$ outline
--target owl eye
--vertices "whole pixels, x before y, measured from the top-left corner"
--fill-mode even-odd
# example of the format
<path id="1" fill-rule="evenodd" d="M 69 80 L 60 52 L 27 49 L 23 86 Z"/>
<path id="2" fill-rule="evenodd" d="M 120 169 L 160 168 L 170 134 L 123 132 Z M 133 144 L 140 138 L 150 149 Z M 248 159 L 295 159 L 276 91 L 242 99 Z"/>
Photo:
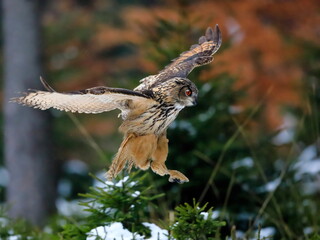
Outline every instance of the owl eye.
<path id="1" fill-rule="evenodd" d="M 192 95 L 192 91 L 189 89 L 188 88 L 185 92 L 186 97 L 187 96 L 191 96 Z"/>

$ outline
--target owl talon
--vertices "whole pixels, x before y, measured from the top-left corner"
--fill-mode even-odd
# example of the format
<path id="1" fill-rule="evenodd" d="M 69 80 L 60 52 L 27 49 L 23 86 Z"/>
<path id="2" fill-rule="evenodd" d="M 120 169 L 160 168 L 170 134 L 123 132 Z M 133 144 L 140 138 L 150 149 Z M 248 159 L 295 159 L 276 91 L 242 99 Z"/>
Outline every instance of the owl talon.
<path id="1" fill-rule="evenodd" d="M 181 180 L 176 178 L 171 179 L 173 178 L 169 178 L 169 182 L 173 182 L 177 183 L 182 184 Z"/>
<path id="2" fill-rule="evenodd" d="M 184 180 L 176 178 L 171 178 L 170 176 L 169 181 L 170 182 L 175 183 L 182 184 L 189 181 L 190 180 Z"/>
<path id="3" fill-rule="evenodd" d="M 169 170 L 170 177 L 169 178 L 169 182 L 175 182 L 181 184 L 186 183 L 184 182 L 189 182 L 189 180 L 185 175 L 178 171 L 174 170 Z"/>

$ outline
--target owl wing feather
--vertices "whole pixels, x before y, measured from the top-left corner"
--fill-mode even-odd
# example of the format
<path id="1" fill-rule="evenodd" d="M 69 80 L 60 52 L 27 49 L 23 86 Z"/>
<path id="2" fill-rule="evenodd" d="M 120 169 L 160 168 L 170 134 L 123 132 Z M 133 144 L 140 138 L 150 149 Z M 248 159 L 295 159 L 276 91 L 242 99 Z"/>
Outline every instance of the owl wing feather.
<path id="1" fill-rule="evenodd" d="M 204 65 L 210 63 L 213 59 L 213 55 L 217 52 L 220 47 L 222 42 L 222 38 L 220 30 L 217 24 L 214 30 L 210 27 L 207 28 L 205 35 L 199 38 L 198 44 L 192 45 L 189 51 L 181 53 L 179 57 L 172 60 L 172 63 L 168 65 L 161 71 L 157 75 L 153 75 L 145 78 L 141 80 L 141 84 L 133 90 L 139 91 L 148 90 L 157 85 L 171 78 L 176 77 L 180 77 L 185 78 L 195 67 Z"/>
<path id="2" fill-rule="evenodd" d="M 178 58 L 172 60 L 172 63 L 166 66 L 160 73 L 166 73 L 171 76 L 186 77 L 195 67 L 203 65 L 210 63 L 213 59 L 213 55 L 217 52 L 221 45 L 222 41 L 221 33 L 217 24 L 214 31 L 209 26 L 206 31 L 205 36 L 201 36 L 197 44 L 192 45 L 189 51 L 186 51 L 180 54 Z"/>
<path id="3" fill-rule="evenodd" d="M 24 94 L 24 96 L 13 98 L 11 100 L 20 104 L 39 109 L 44 110 L 51 108 L 57 109 L 62 111 L 84 113 L 99 113 L 109 111 L 116 109 L 120 109 L 121 111 L 126 113 L 131 110 L 131 106 L 134 106 L 133 102 L 144 101 L 150 98 L 149 96 L 130 90 L 118 88 L 111 88 L 102 86 L 71 92 L 67 92 L 63 93 L 57 92 L 52 88 L 42 79 L 40 80 L 48 91 L 30 90 Z"/>

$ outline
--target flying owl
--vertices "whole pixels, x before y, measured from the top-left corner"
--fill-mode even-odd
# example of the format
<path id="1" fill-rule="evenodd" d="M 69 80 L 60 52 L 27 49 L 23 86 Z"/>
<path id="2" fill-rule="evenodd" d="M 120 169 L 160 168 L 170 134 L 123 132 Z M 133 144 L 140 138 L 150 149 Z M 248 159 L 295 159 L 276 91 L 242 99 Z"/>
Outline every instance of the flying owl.
<path id="1" fill-rule="evenodd" d="M 23 105 L 43 110 L 54 108 L 63 111 L 67 111 L 81 113 L 99 113 L 109 111 L 120 108 L 123 121 L 119 129 L 124 135 L 123 140 L 118 150 L 106 175 L 107 180 L 111 180 L 115 177 L 127 166 L 128 173 L 133 166 L 144 170 L 151 168 L 153 172 L 162 176 L 169 175 L 169 181 L 180 183 L 188 182 L 189 180 L 185 175 L 176 170 L 170 170 L 166 167 L 165 163 L 168 153 L 168 140 L 166 136 L 167 129 L 184 107 L 197 105 L 198 90 L 194 83 L 187 79 L 188 74 L 196 67 L 210 63 L 221 44 L 222 40 L 218 24 L 213 31 L 210 27 L 206 30 L 205 36 L 200 36 L 198 44 L 192 45 L 189 51 L 184 52 L 156 75 L 152 75 L 140 80 L 140 84 L 133 90 L 118 88 L 113 88 L 102 86 L 71 92 L 57 92 L 52 88 L 41 78 L 40 79 L 47 91 L 34 90 L 30 90 L 22 96 L 12 99 L 13 101 Z"/>

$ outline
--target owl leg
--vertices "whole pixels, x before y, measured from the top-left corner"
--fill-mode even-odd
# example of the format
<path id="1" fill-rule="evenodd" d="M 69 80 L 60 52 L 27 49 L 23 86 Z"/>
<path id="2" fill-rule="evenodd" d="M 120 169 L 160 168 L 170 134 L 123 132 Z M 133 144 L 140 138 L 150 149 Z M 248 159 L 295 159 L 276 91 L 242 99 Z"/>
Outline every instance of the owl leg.
<path id="1" fill-rule="evenodd" d="M 127 162 L 128 160 L 130 163 L 130 156 L 128 156 L 128 149 L 127 147 L 131 139 L 135 138 L 135 135 L 133 134 L 128 134 L 130 135 L 126 135 L 119 148 L 117 153 L 113 159 L 112 162 L 111 166 L 110 166 L 108 171 L 105 175 L 108 181 L 109 180 L 110 181 L 118 175 L 122 170 Z"/>
<path id="2" fill-rule="evenodd" d="M 168 170 L 169 172 L 170 177 L 169 178 L 169 182 L 174 182 L 179 183 L 181 184 L 185 182 L 189 182 L 189 179 L 182 173 L 176 170 Z"/>
<path id="3" fill-rule="evenodd" d="M 157 137 L 153 134 L 149 134 L 147 135 L 137 136 L 131 140 L 128 144 L 127 148 L 128 150 L 128 154 L 130 154 L 132 162 L 135 166 L 143 170 L 149 169 L 150 165 L 150 161 L 152 153 L 154 152 L 156 147 L 157 141 Z"/>
<path id="4" fill-rule="evenodd" d="M 165 164 L 166 158 L 167 160 L 168 150 L 168 140 L 165 135 L 158 137 L 157 147 L 152 155 L 151 169 L 157 174 L 161 176 L 163 176 L 169 174 L 169 172 Z"/>
<path id="5" fill-rule="evenodd" d="M 189 180 L 185 175 L 180 172 L 176 170 L 170 170 L 166 168 L 165 162 L 167 158 L 168 152 L 168 139 L 167 139 L 165 134 L 158 138 L 157 147 L 152 156 L 151 169 L 156 173 L 162 176 L 167 174 L 170 175 L 169 180 L 170 182 L 174 182 L 181 183 L 188 182 Z"/>
<path id="6" fill-rule="evenodd" d="M 128 162 L 128 170 L 130 170 L 133 164 L 140 169 L 145 170 L 150 167 L 150 161 L 151 155 L 155 150 L 157 142 L 156 136 L 152 134 L 140 136 L 133 134 L 128 134 L 124 139 L 120 146 L 118 151 L 116 155 L 113 160 L 108 172 L 106 174 L 107 180 L 111 180 L 119 174 L 123 169 Z"/>

